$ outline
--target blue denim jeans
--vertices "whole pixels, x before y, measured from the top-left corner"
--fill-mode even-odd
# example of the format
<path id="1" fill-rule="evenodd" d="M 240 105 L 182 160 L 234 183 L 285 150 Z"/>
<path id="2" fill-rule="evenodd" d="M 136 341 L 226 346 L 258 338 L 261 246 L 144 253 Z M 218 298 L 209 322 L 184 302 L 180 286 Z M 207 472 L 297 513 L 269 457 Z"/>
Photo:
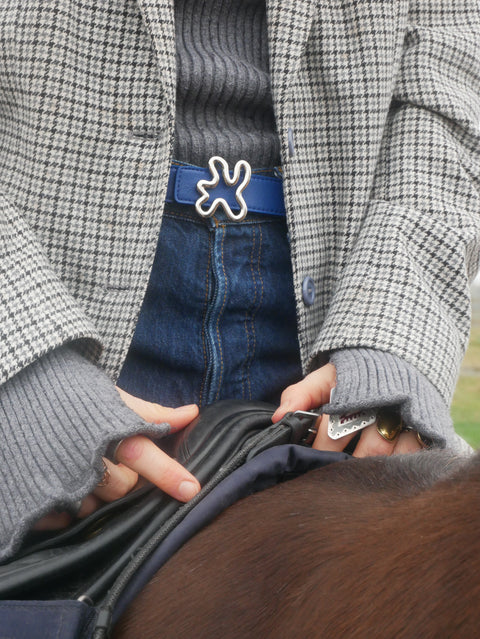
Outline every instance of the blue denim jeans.
<path id="1" fill-rule="evenodd" d="M 130 349 L 117 384 L 131 394 L 169 406 L 197 403 L 201 406 L 228 398 L 263 400 L 278 403 L 283 388 L 301 379 L 301 371 L 288 237 L 285 219 L 262 215 L 249 214 L 243 222 L 232 222 L 218 209 L 214 217 L 203 220 L 191 206 L 175 204 L 166 206 L 154 262 L 148 286 Z"/>

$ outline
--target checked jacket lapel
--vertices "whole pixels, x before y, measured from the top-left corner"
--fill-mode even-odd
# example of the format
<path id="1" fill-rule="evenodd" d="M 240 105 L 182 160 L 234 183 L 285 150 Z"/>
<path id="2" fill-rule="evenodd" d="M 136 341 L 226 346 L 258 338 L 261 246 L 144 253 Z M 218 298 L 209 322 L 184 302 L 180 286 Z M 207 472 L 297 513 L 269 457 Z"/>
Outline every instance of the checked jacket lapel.
<path id="1" fill-rule="evenodd" d="M 277 103 L 281 103 L 285 97 L 286 92 L 294 75 L 308 37 L 316 4 L 313 0 L 266 0 L 271 80 Z"/>
<path id="2" fill-rule="evenodd" d="M 149 30 L 157 55 L 159 70 L 160 80 L 164 87 L 173 111 L 176 85 L 176 66 L 174 10 L 173 0 L 137 0 L 139 6 L 145 22 Z"/>

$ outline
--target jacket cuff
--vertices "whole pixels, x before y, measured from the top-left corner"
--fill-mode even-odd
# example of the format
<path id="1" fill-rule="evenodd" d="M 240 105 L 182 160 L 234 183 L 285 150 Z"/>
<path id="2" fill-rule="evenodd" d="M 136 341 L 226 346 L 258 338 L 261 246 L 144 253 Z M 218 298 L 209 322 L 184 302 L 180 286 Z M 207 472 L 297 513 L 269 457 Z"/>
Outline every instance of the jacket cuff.
<path id="1" fill-rule="evenodd" d="M 337 374 L 337 384 L 330 403 L 323 407 L 324 412 L 331 414 L 341 414 L 352 411 L 392 406 L 399 409 L 404 423 L 432 441 L 436 446 L 445 447 L 462 454 L 473 452 L 471 447 L 455 433 L 447 405 L 440 394 L 429 380 L 412 365 L 391 353 L 367 348 L 337 350 L 331 353 L 330 360 L 335 366 Z"/>
<path id="2" fill-rule="evenodd" d="M 68 509 L 93 490 L 103 475 L 102 456 L 108 448 L 123 438 L 140 433 L 163 437 L 171 430 L 168 424 L 147 424 L 124 404 L 111 381 L 103 371 L 69 347 L 64 346 L 52 351 L 23 370 L 0 387 L 0 426 L 2 441 L 0 456 L 2 469 L 0 487 L 0 561 L 16 551 L 25 535 L 35 522 L 54 508 Z"/>

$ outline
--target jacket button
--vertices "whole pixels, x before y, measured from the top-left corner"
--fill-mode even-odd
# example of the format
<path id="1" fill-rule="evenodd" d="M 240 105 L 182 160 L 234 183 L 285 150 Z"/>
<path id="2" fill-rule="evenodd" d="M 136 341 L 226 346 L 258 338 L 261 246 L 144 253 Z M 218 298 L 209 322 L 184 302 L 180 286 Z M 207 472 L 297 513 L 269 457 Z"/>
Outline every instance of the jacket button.
<path id="1" fill-rule="evenodd" d="M 315 300 L 315 285 L 314 281 L 311 276 L 306 276 L 303 281 L 302 286 L 302 295 L 303 301 L 306 306 L 312 306 Z"/>
<path id="2" fill-rule="evenodd" d="M 294 156 L 295 152 L 294 136 L 293 129 L 289 127 L 287 132 L 289 156 L 292 157 Z"/>

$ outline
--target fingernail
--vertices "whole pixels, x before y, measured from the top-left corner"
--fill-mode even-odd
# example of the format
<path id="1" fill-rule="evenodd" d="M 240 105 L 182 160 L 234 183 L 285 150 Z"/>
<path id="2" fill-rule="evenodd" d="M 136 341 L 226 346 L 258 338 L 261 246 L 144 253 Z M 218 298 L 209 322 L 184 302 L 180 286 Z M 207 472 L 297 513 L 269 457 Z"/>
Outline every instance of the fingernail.
<path id="1" fill-rule="evenodd" d="M 192 410 L 197 408 L 197 405 L 195 404 L 189 404 L 191 405 L 187 405 L 176 408 L 175 410 L 177 413 L 186 412 L 192 412 Z"/>
<path id="2" fill-rule="evenodd" d="M 179 498 L 185 501 L 188 501 L 194 497 L 198 493 L 199 489 L 197 484 L 187 480 L 185 480 L 180 483 L 178 490 Z"/>
<path id="3" fill-rule="evenodd" d="M 272 419 L 276 419 L 284 415 L 288 412 L 289 406 L 288 404 L 281 404 L 276 410 L 273 416 L 272 415 Z"/>

